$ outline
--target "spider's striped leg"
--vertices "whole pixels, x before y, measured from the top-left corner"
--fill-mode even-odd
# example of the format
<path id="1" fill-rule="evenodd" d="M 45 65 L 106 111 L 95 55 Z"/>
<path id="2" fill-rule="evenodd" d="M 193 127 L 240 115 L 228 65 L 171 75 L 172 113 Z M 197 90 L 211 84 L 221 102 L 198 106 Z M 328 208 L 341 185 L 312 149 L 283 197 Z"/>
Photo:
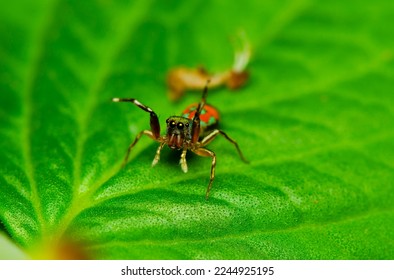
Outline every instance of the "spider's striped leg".
<path id="1" fill-rule="evenodd" d="M 143 110 L 149 113 L 150 113 L 150 124 L 151 130 L 153 137 L 153 139 L 158 139 L 160 136 L 160 126 L 159 122 L 158 117 L 154 111 L 150 108 L 141 103 L 137 100 L 132 98 L 113 98 L 112 101 L 115 102 L 130 102 L 134 104 Z"/>

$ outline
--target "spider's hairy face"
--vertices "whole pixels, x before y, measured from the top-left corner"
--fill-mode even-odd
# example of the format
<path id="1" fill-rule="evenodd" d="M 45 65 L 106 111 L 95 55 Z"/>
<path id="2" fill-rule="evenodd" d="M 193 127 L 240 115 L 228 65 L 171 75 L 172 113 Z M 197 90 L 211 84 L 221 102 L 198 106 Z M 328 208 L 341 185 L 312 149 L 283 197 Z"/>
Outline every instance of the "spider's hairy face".
<path id="1" fill-rule="evenodd" d="M 179 149 L 183 148 L 184 145 L 186 140 L 191 140 L 192 120 L 182 117 L 172 116 L 174 117 L 171 117 L 166 120 L 167 126 L 166 132 L 167 142 L 168 146 L 172 149 Z"/>

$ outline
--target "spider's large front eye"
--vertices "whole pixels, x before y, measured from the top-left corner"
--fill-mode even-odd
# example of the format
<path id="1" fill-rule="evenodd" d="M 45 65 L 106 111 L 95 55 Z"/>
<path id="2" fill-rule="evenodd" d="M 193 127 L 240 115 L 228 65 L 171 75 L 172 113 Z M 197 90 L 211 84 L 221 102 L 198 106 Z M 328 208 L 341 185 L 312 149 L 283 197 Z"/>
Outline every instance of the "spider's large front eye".
<path id="1" fill-rule="evenodd" d="M 179 129 L 183 129 L 184 125 L 184 124 L 180 122 L 179 124 L 178 122 L 177 128 Z"/>
<path id="2" fill-rule="evenodd" d="M 174 121 L 170 121 L 169 125 L 170 125 L 171 128 L 174 128 L 176 126 L 176 122 Z"/>

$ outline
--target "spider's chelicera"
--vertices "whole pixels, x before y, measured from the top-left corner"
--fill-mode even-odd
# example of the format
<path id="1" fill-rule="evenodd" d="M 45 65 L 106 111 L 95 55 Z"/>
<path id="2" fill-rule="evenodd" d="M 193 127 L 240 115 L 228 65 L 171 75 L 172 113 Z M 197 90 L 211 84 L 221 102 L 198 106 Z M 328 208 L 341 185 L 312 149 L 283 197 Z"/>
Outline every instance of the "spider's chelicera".
<path id="1" fill-rule="evenodd" d="M 216 159 L 215 153 L 204 147 L 216 138 L 216 136 L 221 135 L 236 147 L 240 157 L 244 162 L 248 162 L 243 155 L 237 143 L 224 132 L 217 128 L 219 117 L 218 111 L 212 106 L 206 104 L 206 100 L 208 89 L 207 84 L 204 89 L 200 103 L 191 105 L 183 112 L 183 116 L 171 116 L 166 121 L 167 126 L 165 135 L 160 136 L 160 126 L 158 118 L 155 112 L 150 108 L 141 103 L 137 100 L 132 98 L 113 98 L 112 102 L 131 102 L 143 110 L 150 114 L 150 130 L 144 130 L 139 133 L 129 147 L 122 165 L 123 166 L 127 163 L 130 152 L 143 134 L 160 143 L 152 163 L 152 166 L 156 165 L 160 158 L 160 152 L 165 145 L 168 145 L 171 149 L 182 150 L 180 161 L 181 168 L 186 173 L 188 170 L 186 159 L 186 154 L 188 150 L 200 156 L 207 157 L 211 157 L 212 161 L 211 166 L 210 180 L 206 192 L 206 198 L 208 199 L 209 195 L 215 175 Z"/>

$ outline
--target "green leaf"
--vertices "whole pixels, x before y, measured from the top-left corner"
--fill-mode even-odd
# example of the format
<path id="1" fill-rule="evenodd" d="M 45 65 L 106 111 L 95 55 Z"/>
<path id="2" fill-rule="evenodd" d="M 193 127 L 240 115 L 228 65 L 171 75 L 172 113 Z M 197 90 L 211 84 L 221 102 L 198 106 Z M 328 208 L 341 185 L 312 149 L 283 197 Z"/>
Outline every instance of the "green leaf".
<path id="1" fill-rule="evenodd" d="M 29 256 L 41 258 L 67 258 L 71 255 L 55 251 L 65 247 L 75 251 L 71 256 L 104 259 L 394 259 L 394 253 L 394 73 L 392 23 L 394 8 L 390 0 L 366 1 L 242 1 L 242 5 L 227 1 L 62 1 L 39 0 L 2 3 L 0 11 L 0 219 L 3 229 Z M 237 141 L 251 164 L 244 164 L 230 143 L 219 137 L 208 146 L 217 154 L 216 176 L 209 201 L 204 199 L 210 171 L 210 159 L 188 154 L 189 173 L 185 174 L 179 168 L 179 153 L 163 149 L 160 163 L 152 169 L 151 163 L 158 145 L 146 137 L 139 140 L 125 169 L 119 169 L 127 147 L 139 131 L 149 128 L 149 115 L 131 104 L 110 103 L 111 97 L 133 97 L 157 111 L 163 126 L 167 116 L 179 114 L 188 103 L 199 101 L 200 93 L 188 93 L 179 103 L 171 103 L 166 96 L 165 74 L 178 64 L 193 67 L 204 65 L 212 72 L 231 68 L 233 52 L 230 39 L 241 29 L 246 33 L 253 49 L 248 86 L 234 93 L 225 88 L 209 91 L 208 102 L 219 107 L 222 115 L 221 128 Z"/>

